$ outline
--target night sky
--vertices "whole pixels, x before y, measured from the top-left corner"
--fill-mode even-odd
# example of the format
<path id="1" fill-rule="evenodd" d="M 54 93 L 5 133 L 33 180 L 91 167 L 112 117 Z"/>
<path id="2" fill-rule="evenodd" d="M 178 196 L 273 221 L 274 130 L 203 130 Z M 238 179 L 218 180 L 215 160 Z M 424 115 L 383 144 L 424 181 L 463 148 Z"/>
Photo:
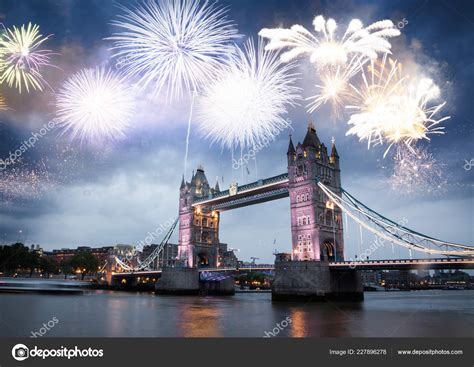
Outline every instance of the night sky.
<path id="1" fill-rule="evenodd" d="M 341 160 L 343 187 L 372 208 L 397 221 L 406 218 L 407 227 L 447 241 L 473 245 L 474 211 L 473 188 L 474 169 L 464 170 L 465 161 L 473 160 L 474 32 L 474 3 L 470 1 L 409 1 L 221 0 L 243 36 L 239 43 L 249 37 L 256 38 L 260 28 L 301 24 L 310 29 L 313 16 L 322 14 L 346 25 L 351 18 L 360 18 L 366 25 L 381 19 L 389 19 L 402 26 L 402 35 L 391 40 L 393 53 L 411 73 L 421 73 L 435 79 L 447 104 L 442 114 L 452 116 L 445 124 L 447 134 L 435 136 L 423 144 L 443 166 L 444 186 L 439 190 L 421 190 L 411 194 L 388 187 L 387 177 L 390 173 L 391 160 L 382 158 L 385 147 L 370 148 L 353 136 L 346 136 L 346 121 L 332 121 L 328 109 L 323 108 L 308 116 L 303 102 L 288 112 L 293 128 L 281 133 L 273 143 L 258 153 L 258 178 L 285 173 L 288 136 L 292 132 L 294 142 L 302 141 L 309 119 L 314 121 L 320 138 L 328 147 L 334 135 Z M 137 243 L 178 212 L 178 198 L 183 166 L 189 99 L 167 104 L 163 99 L 143 98 L 131 130 L 125 139 L 114 143 L 81 144 L 53 129 L 25 154 L 21 162 L 0 173 L 0 243 L 22 242 L 39 244 L 48 251 L 55 248 Z M 5 97 L 10 110 L 0 113 L 0 158 L 5 158 L 27 138 L 54 117 L 54 93 L 71 74 L 83 68 L 99 66 L 115 67 L 110 50 L 112 43 L 106 39 L 115 31 L 110 24 L 122 11 L 118 5 L 134 6 L 135 1 L 80 0 L 0 0 L 0 21 L 7 27 L 32 22 L 39 24 L 42 35 L 53 34 L 46 47 L 58 54 L 51 57 L 56 68 L 46 68 L 44 75 L 50 86 L 42 92 L 21 93 L 0 84 L 0 91 Z M 290 220 L 288 199 L 226 212 L 221 217 L 220 240 L 239 250 L 238 258 L 248 261 L 251 256 L 259 257 L 261 262 L 273 262 L 272 251 L 290 251 Z M 212 186 L 218 178 L 221 189 L 226 188 L 235 180 L 242 184 L 257 179 L 253 161 L 244 172 L 232 169 L 230 152 L 208 142 L 193 124 L 190 146 L 188 181 L 193 170 L 201 163 Z M 346 257 L 352 257 L 356 250 L 357 227 L 350 225 L 346 230 Z M 300 84 L 305 97 L 311 94 L 314 78 L 303 64 Z M 373 257 L 408 257 L 407 250 L 392 249 L 389 244 Z M 33 170 L 38 180 L 26 183 L 10 177 Z M 370 242 L 374 239 L 366 233 L 363 241 Z"/>

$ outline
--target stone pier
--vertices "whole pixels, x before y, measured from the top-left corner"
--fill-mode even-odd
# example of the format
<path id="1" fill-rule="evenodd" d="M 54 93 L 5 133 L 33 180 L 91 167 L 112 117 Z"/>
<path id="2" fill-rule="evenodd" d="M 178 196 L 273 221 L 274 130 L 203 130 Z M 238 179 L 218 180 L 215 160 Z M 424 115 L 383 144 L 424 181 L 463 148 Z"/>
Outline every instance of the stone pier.
<path id="1" fill-rule="evenodd" d="M 342 301 L 362 301 L 364 297 L 363 294 L 363 285 L 359 275 L 355 270 L 345 271 L 334 271 L 329 268 L 328 262 L 322 261 L 286 261 L 275 263 L 275 277 L 272 292 L 272 301 L 323 301 L 327 300 Z"/>
<path id="2" fill-rule="evenodd" d="M 167 267 L 169 268 L 164 268 L 160 280 L 156 283 L 155 292 L 156 294 L 167 295 L 199 295 L 199 273 L 197 268 L 176 267 Z"/>
<path id="3" fill-rule="evenodd" d="M 235 293 L 234 286 L 234 280 L 232 276 L 221 280 L 200 280 L 199 272 L 197 268 L 177 267 L 170 267 L 168 268 L 164 268 L 160 280 L 156 283 L 155 290 L 155 294 L 162 295 L 232 295 Z"/>

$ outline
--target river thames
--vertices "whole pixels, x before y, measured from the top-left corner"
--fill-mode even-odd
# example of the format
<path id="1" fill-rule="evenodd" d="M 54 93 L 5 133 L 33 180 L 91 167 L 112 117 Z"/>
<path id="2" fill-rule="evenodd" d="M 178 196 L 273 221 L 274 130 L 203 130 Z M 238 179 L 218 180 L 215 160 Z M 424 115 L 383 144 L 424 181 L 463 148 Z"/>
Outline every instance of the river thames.
<path id="1" fill-rule="evenodd" d="M 384 292 L 365 292 L 365 301 L 359 304 L 347 303 L 272 303 L 270 293 L 238 293 L 234 296 L 224 297 L 189 297 L 157 296 L 152 293 L 133 293 L 102 291 L 91 291 L 81 295 L 0 294 L 0 336 L 28 337 L 49 322 L 53 327 L 41 330 L 45 337 L 206 337 L 261 337 L 272 334 L 279 337 L 365 337 L 474 336 L 474 290 Z"/>

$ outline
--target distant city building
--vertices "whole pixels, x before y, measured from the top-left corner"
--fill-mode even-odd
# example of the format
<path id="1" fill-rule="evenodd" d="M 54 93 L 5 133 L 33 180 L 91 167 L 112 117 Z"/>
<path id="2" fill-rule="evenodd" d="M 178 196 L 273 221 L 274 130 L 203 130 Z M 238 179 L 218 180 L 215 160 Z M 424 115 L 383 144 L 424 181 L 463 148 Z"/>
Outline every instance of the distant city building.
<path id="1" fill-rule="evenodd" d="M 91 252 L 94 257 L 96 257 L 100 264 L 104 263 L 108 258 L 110 254 L 114 248 L 113 246 L 106 246 L 98 248 L 93 248 L 86 246 L 80 246 L 76 249 L 72 249 L 64 248 L 59 250 L 47 251 L 42 252 L 43 256 L 47 257 L 59 264 L 63 261 L 69 260 L 76 254 L 80 252 Z"/>
<path id="2" fill-rule="evenodd" d="M 382 279 L 381 272 L 382 271 L 367 270 L 365 271 L 361 271 L 360 273 L 362 281 L 364 285 L 378 285 L 380 284 Z"/>
<path id="3" fill-rule="evenodd" d="M 275 256 L 275 262 L 282 262 L 291 261 L 291 253 L 276 253 Z"/>

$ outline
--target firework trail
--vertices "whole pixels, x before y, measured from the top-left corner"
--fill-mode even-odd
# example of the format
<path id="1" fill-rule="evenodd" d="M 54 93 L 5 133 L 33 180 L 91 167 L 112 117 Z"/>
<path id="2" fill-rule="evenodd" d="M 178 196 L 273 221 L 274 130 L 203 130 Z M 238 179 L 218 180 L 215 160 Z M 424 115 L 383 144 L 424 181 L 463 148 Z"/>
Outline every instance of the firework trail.
<path id="1" fill-rule="evenodd" d="M 64 128 L 64 132 L 70 132 L 72 138 L 78 138 L 82 141 L 85 139 L 90 141 L 115 140 L 123 138 L 130 127 L 130 122 L 134 115 L 135 109 L 135 99 L 133 90 L 120 76 L 112 71 L 101 68 L 81 70 L 68 79 L 56 96 L 57 117 L 56 119 L 59 126 Z"/>
<path id="2" fill-rule="evenodd" d="M 401 35 L 399 31 L 390 20 L 382 20 L 365 27 L 359 19 L 352 19 L 342 37 L 336 36 L 337 24 L 333 18 L 326 19 L 321 15 L 314 18 L 313 24 L 315 35 L 301 25 L 294 25 L 290 28 L 277 28 L 271 29 L 265 28 L 260 31 L 259 35 L 270 40 L 265 50 L 290 49 L 281 55 L 281 61 L 287 62 L 305 54 L 309 55 L 310 62 L 315 65 L 318 72 L 322 77 L 322 85 L 316 85 L 318 93 L 307 99 L 312 101 L 308 106 L 308 112 L 312 112 L 328 101 L 332 101 L 333 111 L 338 116 L 341 102 L 347 91 L 347 84 L 351 78 L 360 71 L 364 64 L 370 60 L 377 58 L 378 54 L 390 53 L 391 45 L 387 38 Z"/>
<path id="3" fill-rule="evenodd" d="M 444 176 L 444 168 L 426 149 L 420 148 L 415 148 L 409 149 L 405 147 L 398 151 L 393 160 L 393 172 L 388 181 L 392 189 L 400 193 L 408 195 L 415 194 L 441 193 L 445 189 L 446 183 Z"/>
<path id="4" fill-rule="evenodd" d="M 412 79 L 402 74 L 401 64 L 396 61 L 388 59 L 386 54 L 380 62 L 371 62 L 367 74 L 364 70 L 361 75 L 363 85 L 359 88 L 351 84 L 357 103 L 346 107 L 352 113 L 348 122 L 352 126 L 345 135 L 357 135 L 360 140 L 367 140 L 369 148 L 373 145 L 389 144 L 383 156 L 385 157 L 393 145 L 411 147 L 418 141 L 423 139 L 430 140 L 429 134 L 444 134 L 443 129 L 439 124 L 451 117 L 443 117 L 438 119 L 434 116 L 444 107 L 445 102 L 438 104 L 433 102 L 440 97 L 439 88 L 428 78 Z"/>
<path id="5" fill-rule="evenodd" d="M 47 84 L 41 73 L 41 69 L 46 66 L 51 66 L 50 61 L 51 51 L 42 49 L 43 43 L 48 40 L 50 36 L 44 37 L 39 33 L 39 26 L 29 23 L 28 26 L 22 25 L 21 28 L 14 27 L 11 29 L 6 29 L 4 33 L 0 35 L 0 83 L 5 83 L 10 87 L 16 87 L 20 94 L 24 88 L 28 93 L 30 89 L 43 91 L 43 86 Z"/>
<path id="6" fill-rule="evenodd" d="M 273 51 L 265 51 L 261 39 L 256 47 L 252 40 L 248 40 L 245 44 L 243 49 L 237 48 L 235 57 L 228 63 L 227 69 L 216 76 L 216 82 L 207 87 L 198 100 L 197 115 L 202 133 L 213 142 L 218 142 L 223 147 L 233 149 L 238 147 L 242 150 L 256 147 L 274 139 L 281 131 L 289 126 L 289 122 L 283 118 L 287 111 L 288 107 L 296 105 L 296 101 L 299 97 L 299 88 L 294 86 L 297 76 L 294 72 L 294 63 L 281 64 L 277 53 Z"/>
<path id="7" fill-rule="evenodd" d="M 237 31 L 227 16 L 227 10 L 214 4 L 197 0 L 164 0 L 157 3 L 151 0 L 133 10 L 124 8 L 125 14 L 117 21 L 112 23 L 122 30 L 109 38 L 115 42 L 114 53 L 128 77 L 138 78 L 138 84 L 143 88 L 151 87 L 155 96 L 165 89 L 168 100 L 180 98 L 184 90 L 192 97 L 188 122 L 184 171 L 186 173 L 191 122 L 195 95 L 207 83 L 213 79 L 221 67 L 221 60 L 231 55 L 234 49 L 232 41 L 238 37 Z"/>

